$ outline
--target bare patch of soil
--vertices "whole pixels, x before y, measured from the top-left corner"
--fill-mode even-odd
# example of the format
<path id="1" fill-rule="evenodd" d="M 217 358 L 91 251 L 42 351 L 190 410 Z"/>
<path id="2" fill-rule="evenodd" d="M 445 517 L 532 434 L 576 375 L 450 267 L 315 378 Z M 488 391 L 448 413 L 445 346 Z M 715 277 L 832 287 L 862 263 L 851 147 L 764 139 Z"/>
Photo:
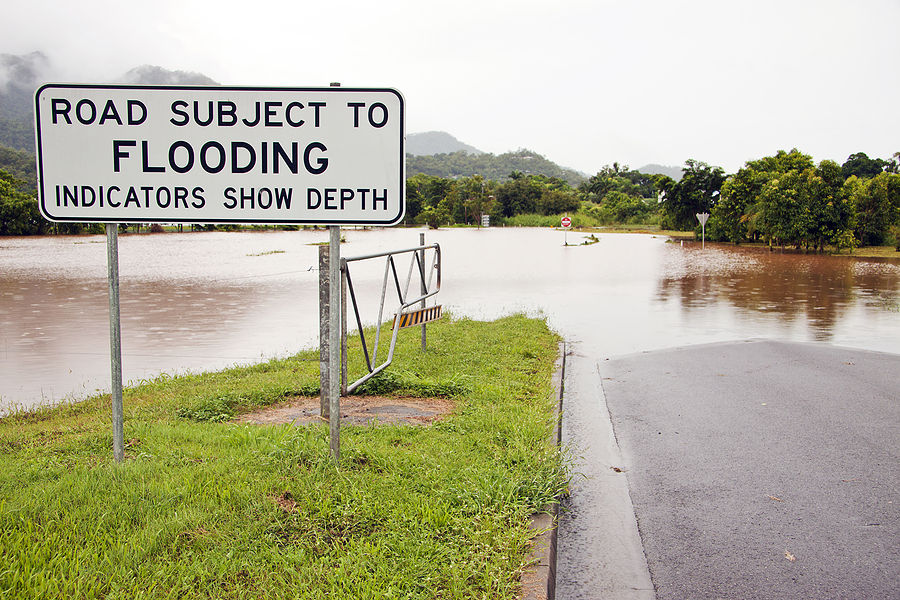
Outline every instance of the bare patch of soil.
<path id="1" fill-rule="evenodd" d="M 455 404 L 449 399 L 370 396 L 350 396 L 340 398 L 341 425 L 405 424 L 410 425 L 427 425 L 442 418 L 453 410 Z M 292 423 L 296 425 L 315 423 L 328 424 L 328 419 L 320 416 L 320 402 L 318 397 L 297 397 L 284 402 L 235 417 L 234 422 L 242 424 L 269 424 Z"/>

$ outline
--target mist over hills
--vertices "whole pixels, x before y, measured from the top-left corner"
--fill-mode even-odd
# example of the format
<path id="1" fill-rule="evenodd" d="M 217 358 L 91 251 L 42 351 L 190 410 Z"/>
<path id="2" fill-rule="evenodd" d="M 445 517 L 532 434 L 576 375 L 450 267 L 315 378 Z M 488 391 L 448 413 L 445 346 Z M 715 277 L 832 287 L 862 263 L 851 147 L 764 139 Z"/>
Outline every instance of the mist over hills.
<path id="1" fill-rule="evenodd" d="M 683 175 L 683 169 L 679 166 L 666 166 L 655 164 L 648 164 L 636 169 L 638 172 L 646 174 L 659 174 L 668 176 L 677 181 L 681 179 Z"/>
<path id="2" fill-rule="evenodd" d="M 430 131 L 408 134 L 406 139 L 407 163 L 407 175 L 411 176 L 419 172 L 442 177 L 468 177 L 478 174 L 489 179 L 505 180 L 512 171 L 562 178 L 575 187 L 590 175 L 560 166 L 537 153 L 524 148 L 495 156 L 468 145 L 446 132 Z M 0 54 L 0 146 L 34 154 L 34 94 L 38 87 L 47 82 L 67 80 L 65 75 L 58 72 L 44 53 L 36 51 L 25 55 Z M 110 83 L 138 85 L 221 85 L 200 72 L 174 71 L 151 65 L 141 65 L 130 70 Z M 681 167 L 666 167 L 659 165 L 647 165 L 636 170 L 646 173 L 663 173 L 678 179 L 681 175 Z"/>
<path id="3" fill-rule="evenodd" d="M 406 136 L 406 152 L 415 156 L 426 155 L 447 154 L 463 150 L 472 155 L 485 154 L 481 150 L 460 141 L 450 134 L 442 131 L 428 131 L 430 132 L 411 133 Z"/>
<path id="4" fill-rule="evenodd" d="M 0 145 L 17 150 L 34 154 L 34 93 L 43 83 L 67 79 L 54 69 L 46 55 L 38 51 L 23 55 L 0 54 Z M 129 71 L 111 83 L 142 85 L 218 85 L 218 83 L 200 73 L 181 71 L 170 71 L 157 66 L 143 65 Z"/>
<path id="5" fill-rule="evenodd" d="M 0 54 L 0 145 L 15 149 L 34 153 L 33 99 L 36 88 L 52 74 L 51 67 L 48 59 L 42 52 L 33 52 L 26 55 L 19 56 L 7 54 Z"/>
<path id="6" fill-rule="evenodd" d="M 51 71 L 49 60 L 45 55 L 39 52 L 33 52 L 27 55 L 19 56 L 7 54 L 0 54 L 0 118 L 11 119 L 32 118 L 32 104 L 34 93 L 37 88 Z"/>
<path id="7" fill-rule="evenodd" d="M 200 73 L 181 71 L 170 71 L 157 66 L 143 65 L 130 70 L 114 83 L 120 83 L 138 85 L 220 85 L 219 83 Z"/>

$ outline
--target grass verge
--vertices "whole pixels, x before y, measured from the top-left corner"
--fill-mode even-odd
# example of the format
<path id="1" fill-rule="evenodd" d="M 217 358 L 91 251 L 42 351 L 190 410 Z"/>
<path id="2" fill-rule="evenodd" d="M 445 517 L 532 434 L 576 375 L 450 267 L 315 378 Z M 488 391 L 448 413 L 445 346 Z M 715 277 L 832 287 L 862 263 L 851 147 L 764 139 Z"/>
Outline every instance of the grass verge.
<path id="1" fill-rule="evenodd" d="M 230 417 L 296 395 L 318 392 L 318 351 L 220 372 L 157 378 L 125 390 L 126 462 L 112 462 L 109 396 L 96 397 L 77 404 L 16 414 L 0 420 L 0 598 L 516 598 L 527 549 L 529 515 L 546 507 L 568 484 L 563 460 L 549 440 L 554 418 L 551 377 L 558 339 L 543 320 L 517 315 L 489 323 L 446 318 L 428 326 L 429 351 L 421 354 L 418 327 L 401 333 L 395 361 L 379 384 L 379 393 L 451 395 L 457 408 L 447 419 L 428 426 L 343 427 L 341 465 L 334 465 L 328 453 L 327 426 L 237 426 Z"/>
<path id="2" fill-rule="evenodd" d="M 890 259 L 895 260 L 900 259 L 900 253 L 895 246 L 869 246 L 859 247 L 852 250 L 846 249 L 841 249 L 831 246 L 826 246 L 824 250 L 817 252 L 803 248 L 798 248 L 791 246 L 787 246 L 783 253 L 796 254 L 816 254 L 832 256 L 839 256 L 859 258 L 867 258 Z M 711 242 L 707 240 L 707 244 L 722 244 L 733 246 L 751 248 L 761 248 L 768 249 L 773 253 L 782 253 L 781 247 L 776 245 L 770 247 L 767 243 L 761 242 L 746 242 L 739 245 L 735 245 L 729 242 Z"/>

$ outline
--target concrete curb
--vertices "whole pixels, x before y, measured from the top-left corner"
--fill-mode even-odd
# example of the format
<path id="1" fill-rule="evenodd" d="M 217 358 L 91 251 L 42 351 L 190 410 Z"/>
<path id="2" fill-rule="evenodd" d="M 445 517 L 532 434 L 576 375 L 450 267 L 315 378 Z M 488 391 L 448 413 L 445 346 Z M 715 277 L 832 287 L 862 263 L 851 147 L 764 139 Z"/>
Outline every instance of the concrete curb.
<path id="1" fill-rule="evenodd" d="M 529 558 L 528 566 L 522 576 L 522 600 L 555 600 L 556 582 L 558 503 L 553 503 L 546 512 L 533 515 L 528 528 L 537 533 L 532 539 L 532 548 Z M 550 440 L 559 447 L 561 443 L 561 417 L 564 388 L 566 360 L 566 346 L 563 340 L 560 345 L 553 377 L 554 396 L 558 401 L 555 408 L 555 425 Z"/>

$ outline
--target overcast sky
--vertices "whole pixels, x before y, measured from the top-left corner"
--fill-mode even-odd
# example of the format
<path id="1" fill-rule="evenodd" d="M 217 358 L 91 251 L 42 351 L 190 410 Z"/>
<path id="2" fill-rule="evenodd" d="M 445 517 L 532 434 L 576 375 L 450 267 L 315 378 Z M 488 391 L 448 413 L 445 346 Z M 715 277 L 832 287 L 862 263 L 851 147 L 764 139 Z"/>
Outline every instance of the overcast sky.
<path id="1" fill-rule="evenodd" d="M 58 70 L 56 81 L 107 82 L 142 64 L 202 73 L 223 84 L 317 87 L 336 81 L 351 87 L 393 87 L 404 93 L 408 133 L 443 130 L 482 150 L 497 154 L 526 147 L 556 162 L 591 174 L 614 161 L 636 167 L 649 163 L 681 165 L 691 157 L 736 172 L 746 161 L 796 147 L 819 161 L 828 158 L 841 163 L 860 150 L 872 157 L 889 158 L 900 146 L 900 0 L 502 0 L 457 0 L 451 3 L 422 0 L 152 0 L 29 0 L 5 5 L 0 30 L 0 53 L 21 54 L 42 50 Z"/>

